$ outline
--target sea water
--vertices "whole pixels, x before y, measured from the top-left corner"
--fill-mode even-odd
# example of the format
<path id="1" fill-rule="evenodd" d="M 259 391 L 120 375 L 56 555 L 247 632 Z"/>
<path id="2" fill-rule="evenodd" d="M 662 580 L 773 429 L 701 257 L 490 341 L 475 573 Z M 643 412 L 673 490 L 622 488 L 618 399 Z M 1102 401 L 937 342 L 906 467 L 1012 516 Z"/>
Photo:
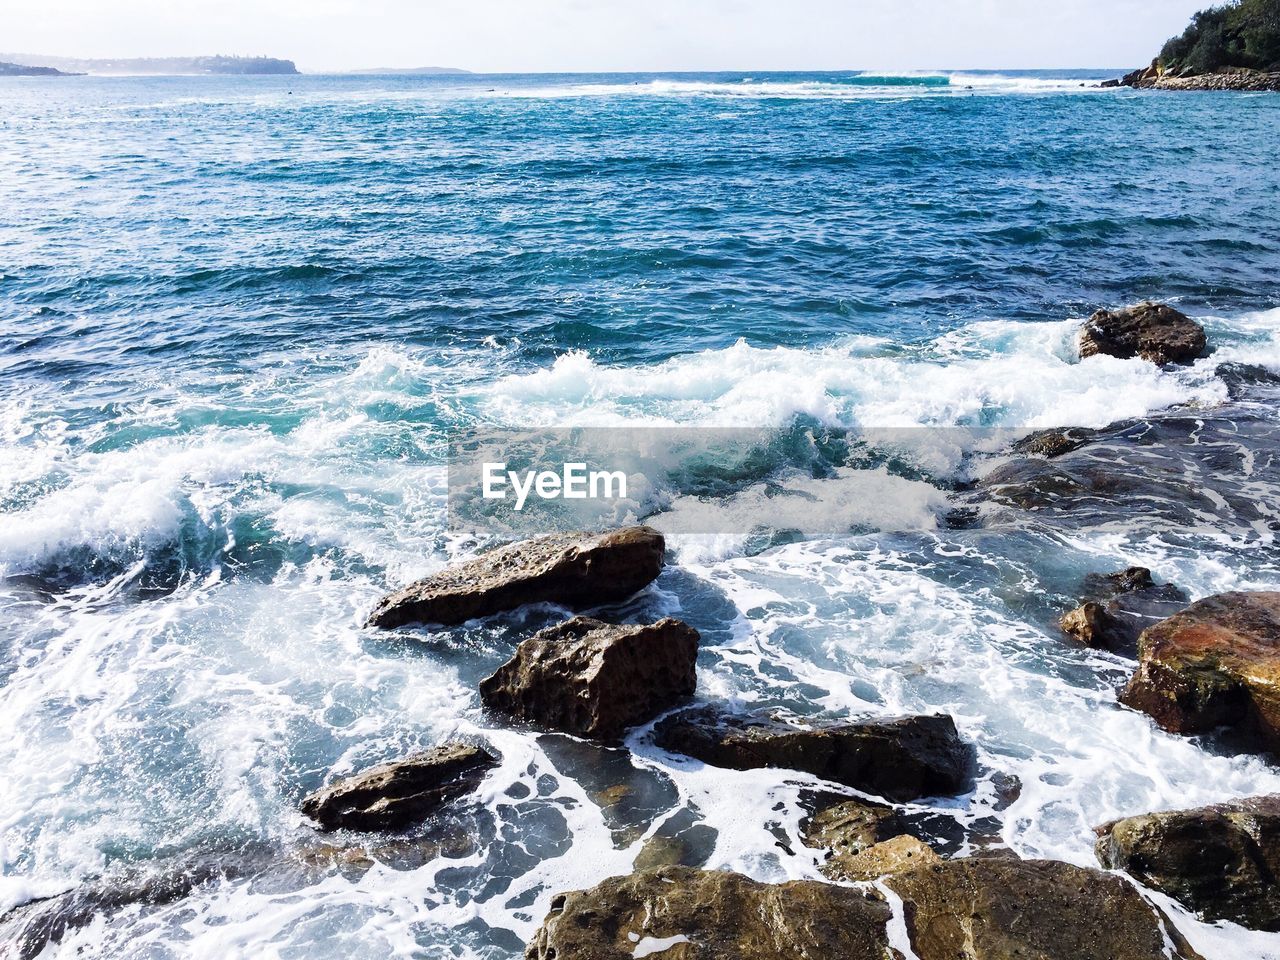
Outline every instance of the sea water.
<path id="1" fill-rule="evenodd" d="M 1097 90 L 1107 72 L 1076 73 L 21 79 L 0 81 L 0 716 L 0 909 L 121 873 L 174 870 L 194 856 L 264 857 L 171 903 L 104 914 L 46 953 L 82 957 L 517 957 L 556 893 L 628 871 L 649 838 L 680 836 L 697 862 L 770 880 L 820 875 L 797 833 L 818 780 L 789 771 L 718 771 L 662 753 L 636 730 L 625 752 L 509 726 L 482 712 L 475 687 L 526 635 L 562 612 L 538 608 L 440 633 L 377 634 L 360 626 L 379 595 L 481 547 L 446 525 L 448 437 L 458 430 L 565 426 L 751 427 L 779 432 L 890 427 L 1021 430 L 1220 409 L 1233 398 L 1222 363 L 1280 373 L 1280 97 Z M 846 536 L 674 538 L 667 572 L 611 617 L 682 616 L 700 630 L 699 697 L 815 718 L 947 711 L 980 752 L 975 793 L 913 806 L 954 854 L 979 842 L 1091 866 L 1093 826 L 1118 816 L 1280 790 L 1280 775 L 1264 760 L 1167 734 L 1115 701 L 1131 663 L 1067 645 L 1051 624 L 1087 573 L 1141 563 L 1194 595 L 1280 585 L 1274 527 L 1238 531 L 1219 515 L 1178 536 L 1154 536 L 1140 499 L 1129 520 L 977 530 L 946 523 L 947 499 L 972 477 L 944 477 L 904 495 L 882 464 L 825 478 L 875 484 L 934 522 L 884 530 L 850 507 Z M 326 779 L 457 736 L 486 738 L 503 760 L 453 826 L 478 841 L 464 854 L 348 870 L 279 867 L 320 844 L 298 801 Z M 1183 369 L 1074 354 L 1075 330 L 1096 307 L 1165 299 L 1204 322 L 1216 354 Z M 1157 897 L 1206 958 L 1280 957 L 1280 937 L 1205 924 Z M 1260 469 L 1249 494 L 1262 504 L 1279 494 Z M 695 496 L 637 512 L 697 508 Z M 619 782 L 639 801 L 610 803 Z"/>

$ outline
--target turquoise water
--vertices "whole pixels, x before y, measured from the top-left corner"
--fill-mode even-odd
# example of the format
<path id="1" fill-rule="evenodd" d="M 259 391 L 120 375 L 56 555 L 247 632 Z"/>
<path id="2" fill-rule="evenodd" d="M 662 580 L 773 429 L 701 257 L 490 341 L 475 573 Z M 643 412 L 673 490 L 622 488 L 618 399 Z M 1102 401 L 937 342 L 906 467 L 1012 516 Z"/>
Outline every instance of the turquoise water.
<path id="1" fill-rule="evenodd" d="M 480 710 L 474 687 L 549 610 L 464 628 L 428 643 L 370 635 L 359 624 L 380 593 L 477 548 L 446 530 L 444 446 L 450 431 L 478 426 L 683 425 L 773 428 L 1098 426 L 1188 403 L 1207 410 L 1229 400 L 1221 362 L 1280 368 L 1280 96 L 1098 91 L 1103 72 L 1022 74 L 161 78 L 0 81 L 0 718 L 15 735 L 0 750 L 0 906 L 58 892 L 126 866 L 157 870 L 197 851 L 269 847 L 277 866 L 73 933 L 56 956 L 516 956 L 555 892 L 628 870 L 640 847 L 594 799 L 600 769 L 631 778 L 658 799 L 634 826 L 644 835 L 701 824 L 705 863 L 772 878 L 815 875 L 811 857 L 780 849 L 765 824 L 794 832 L 806 778 L 775 771 L 742 774 L 678 769 L 637 733 L 633 759 L 499 725 Z M 1274 545 L 1211 528 L 1200 539 L 1154 540 L 1137 524 L 999 538 L 941 527 L 927 537 L 864 533 L 760 548 L 731 538 L 678 544 L 669 572 L 617 616 L 683 615 L 704 632 L 700 695 L 832 715 L 946 709 L 981 749 L 985 770 L 1019 776 L 1021 798 L 1000 810 L 988 776 L 973 797 L 929 809 L 968 825 L 992 817 L 1001 841 L 1022 853 L 1092 863 L 1090 826 L 1118 815 L 1280 789 L 1272 767 L 1165 735 L 1113 703 L 1124 662 L 1063 647 L 1050 622 L 1084 571 L 1141 562 L 1196 594 L 1280 583 Z M 459 734 L 484 733 L 505 755 L 472 817 L 481 848 L 462 859 L 301 876 L 278 865 L 315 840 L 296 803 L 327 777 Z M 1180 372 L 1109 358 L 1074 361 L 1073 330 L 1096 307 L 1165 299 L 1206 322 L 1216 356 Z M 1278 955 L 1274 940 L 1179 918 L 1209 957 Z"/>

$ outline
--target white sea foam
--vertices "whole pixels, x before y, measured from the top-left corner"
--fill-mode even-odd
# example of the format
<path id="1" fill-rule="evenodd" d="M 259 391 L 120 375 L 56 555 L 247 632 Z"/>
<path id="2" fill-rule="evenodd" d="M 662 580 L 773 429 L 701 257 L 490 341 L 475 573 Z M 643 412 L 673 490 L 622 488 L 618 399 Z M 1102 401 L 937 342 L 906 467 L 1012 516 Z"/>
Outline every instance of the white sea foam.
<path id="1" fill-rule="evenodd" d="M 629 423 L 784 426 L 798 415 L 833 425 L 1007 427 L 1101 423 L 1179 403 L 1216 403 L 1227 395 L 1213 368 L 1225 359 L 1280 369 L 1280 311 L 1240 318 L 1207 318 L 1217 355 L 1185 370 L 1163 371 L 1139 361 L 1072 359 L 1073 323 L 983 323 L 901 350 L 867 338 L 812 350 L 737 345 L 624 370 L 577 352 L 536 371 L 486 379 L 491 349 L 459 375 L 410 351 L 366 350 L 299 386 L 265 377 L 245 387 L 256 403 L 290 414 L 273 428 L 213 425 L 177 435 L 158 430 L 125 449 L 89 453 L 25 401 L 0 421 L 0 463 L 13 465 L 4 496 L 51 478 L 0 526 L 0 561 L 15 573 L 71 547 L 103 552 L 122 540 L 139 545 L 138 557 L 175 537 L 183 519 L 262 528 L 286 556 L 268 573 L 214 567 L 147 602 L 118 602 L 111 586 L 134 568 L 39 602 L 18 593 L 0 595 L 0 617 L 16 638 L 0 704 L 0 722 L 24 734 L 0 744 L 0 890 L 5 904 L 73 887 L 127 855 L 196 847 L 210 839 L 260 837 L 289 848 L 315 842 L 296 805 L 305 785 L 454 736 L 484 736 L 503 757 L 478 799 L 499 826 L 490 849 L 406 871 L 379 866 L 356 881 L 335 874 L 297 888 L 239 881 L 211 884 L 178 903 L 95 920 L 45 955 L 104 957 L 413 956 L 428 950 L 478 958 L 493 935 L 512 953 L 535 931 L 555 894 L 628 872 L 646 841 L 691 809 L 715 833 L 707 866 L 743 870 L 760 879 L 818 878 L 817 855 L 799 842 L 803 790 L 835 786 L 789 770 L 723 771 L 669 755 L 639 729 L 628 738 L 641 774 L 669 780 L 674 798 L 621 840 L 611 831 L 597 797 L 552 761 L 544 739 L 485 717 L 473 692 L 480 673 L 505 657 L 524 627 L 501 622 L 462 629 L 437 642 L 408 644 L 362 632 L 361 620 L 382 590 L 439 566 L 458 545 L 443 535 L 443 466 L 428 456 L 437 437 L 389 458 L 378 444 L 399 443 L 404 424 L 378 414 L 393 409 L 410 424 L 420 403 L 471 410 L 498 424 Z M 1017 601 L 1040 590 L 1030 564 L 928 528 L 938 504 L 932 490 L 875 470 L 841 471 L 829 485 L 796 477 L 801 492 L 826 498 L 852 527 L 865 520 L 861 499 L 881 494 L 900 503 L 908 544 L 865 536 L 787 544 L 748 557 L 735 538 L 678 538 L 678 564 L 629 609 L 637 616 L 684 615 L 704 630 L 699 695 L 741 707 L 784 705 L 834 716 L 946 710 L 978 748 L 983 767 L 1018 777 L 1022 792 L 1002 811 L 989 780 L 973 796 L 914 805 L 970 824 L 994 816 L 1000 840 L 1020 853 L 1093 865 L 1092 826 L 1116 816 L 1280 790 L 1280 775 L 1256 758 L 1217 756 L 1116 705 L 1113 689 L 1129 669 L 1110 656 L 1073 650 L 1026 622 Z M 1084 568 L 1141 561 L 1199 596 L 1225 588 L 1275 586 L 1208 553 L 1195 557 L 1111 536 L 1057 540 L 1053 549 Z M 1175 924 L 1209 960 L 1276 956 L 1275 937 L 1200 922 L 1162 899 Z M 765 493 L 749 486 L 738 497 L 758 509 Z"/>

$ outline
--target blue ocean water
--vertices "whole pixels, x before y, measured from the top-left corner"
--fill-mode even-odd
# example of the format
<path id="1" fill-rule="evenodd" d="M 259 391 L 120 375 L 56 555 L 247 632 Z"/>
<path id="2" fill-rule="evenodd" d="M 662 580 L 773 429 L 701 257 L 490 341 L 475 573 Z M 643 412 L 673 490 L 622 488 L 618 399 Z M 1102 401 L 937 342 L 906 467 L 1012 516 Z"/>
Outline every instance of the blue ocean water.
<path id="1" fill-rule="evenodd" d="M 1097 90 L 1107 71 L 1008 73 L 16 79 L 0 81 L 0 670 L 0 717 L 14 735 L 0 751 L 0 908 L 55 894 L 121 869 L 158 870 L 209 849 L 268 862 L 166 905 L 125 913 L 70 934 L 49 956 L 517 956 L 554 893 L 629 870 L 647 840 L 700 826 L 701 862 L 772 878 L 816 875 L 804 848 L 781 849 L 769 827 L 794 834 L 809 781 L 786 773 L 682 769 L 636 734 L 632 755 L 504 727 L 481 712 L 474 685 L 553 610 L 467 627 L 431 643 L 373 637 L 359 625 L 379 594 L 477 548 L 446 529 L 444 445 L 451 431 L 479 426 L 616 425 L 947 427 L 1099 426 L 1185 404 L 1204 411 L 1229 400 L 1224 361 L 1280 372 L 1280 96 Z M 1019 777 L 1023 792 L 1006 809 L 988 777 L 974 797 L 929 808 L 968 824 L 991 820 L 1000 842 L 1022 853 L 1092 863 L 1090 826 L 1118 815 L 1280 790 L 1273 767 L 1166 735 L 1113 702 L 1126 663 L 1063 646 L 1043 615 L 1088 570 L 1141 562 L 1196 594 L 1280 583 L 1273 546 L 1244 550 L 1219 530 L 1179 544 L 1114 526 L 999 545 L 959 530 L 914 540 L 862 533 L 755 548 L 727 541 L 678 544 L 676 565 L 619 616 L 682 615 L 704 632 L 699 695 L 816 714 L 946 710 L 979 746 L 986 769 Z M 371 865 L 318 844 L 296 803 L 327 778 L 459 734 L 484 734 L 504 755 L 467 827 L 482 842 L 463 856 Z M 1172 301 L 1207 324 L 1216 355 L 1185 370 L 1073 354 L 1074 329 L 1092 310 L 1148 298 Z M 1207 957 L 1280 956 L 1274 938 L 1200 924 L 1169 906 Z M 600 798 L 622 780 L 654 801 L 630 822 Z M 858 494 L 842 502 L 856 528 Z"/>

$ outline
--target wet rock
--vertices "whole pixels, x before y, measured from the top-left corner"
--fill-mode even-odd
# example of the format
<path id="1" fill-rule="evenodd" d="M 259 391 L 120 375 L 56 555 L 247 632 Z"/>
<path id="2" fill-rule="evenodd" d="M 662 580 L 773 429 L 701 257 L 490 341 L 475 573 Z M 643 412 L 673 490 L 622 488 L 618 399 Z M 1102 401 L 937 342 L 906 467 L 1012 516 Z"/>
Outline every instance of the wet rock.
<path id="1" fill-rule="evenodd" d="M 1011 447 L 1014 452 L 1051 459 L 1073 451 L 1089 442 L 1095 431 L 1082 428 L 1068 428 L 1037 431 L 1015 442 Z"/>
<path id="2" fill-rule="evenodd" d="M 1228 920 L 1250 928 L 1271 931 L 1280 929 L 1280 794 L 1189 810 L 1148 814 L 1116 820 L 1097 828 L 1096 854 L 1104 867 L 1125 871 L 1146 886 L 1171 896 L 1209 921 Z"/>
<path id="3" fill-rule="evenodd" d="M 326 829 L 383 830 L 398 829 L 426 818 L 448 802 L 476 788 L 490 768 L 497 764 L 497 759 L 485 749 L 470 744 L 450 743 L 406 759 L 380 765 L 355 775 L 341 779 L 309 795 L 302 801 L 302 812 Z"/>
<path id="4" fill-rule="evenodd" d="M 848 800 L 818 811 L 801 826 L 804 843 L 811 848 L 829 851 L 833 857 L 848 857 L 855 856 L 868 848 L 902 834 L 905 829 L 903 820 L 892 807 L 859 800 Z"/>
<path id="5" fill-rule="evenodd" d="M 1132 567 L 1109 575 L 1091 574 L 1085 578 L 1085 597 L 1081 606 L 1064 615 L 1060 622 L 1062 630 L 1084 645 L 1132 657 L 1136 656 L 1138 638 L 1143 629 L 1184 609 L 1190 600 L 1184 591 L 1172 584 L 1156 584 L 1147 568 Z"/>
<path id="6" fill-rule="evenodd" d="M 1150 714 L 1162 728 L 1176 733 L 1195 734 L 1226 727 L 1252 738 L 1265 750 L 1280 749 L 1280 592 L 1235 592 L 1212 596 L 1145 630 L 1139 641 L 1139 667 L 1120 696 L 1121 702 Z"/>
<path id="7" fill-rule="evenodd" d="M 223 880 L 234 880 L 261 873 L 279 858 L 279 850 L 267 844 L 251 844 L 237 848 L 217 849 L 193 853 L 176 862 L 134 865 L 122 869 L 111 875 L 90 880 L 62 894 L 30 901 L 0 916 L 0 956 L 17 960 L 29 960 L 42 954 L 48 945 L 61 941 L 68 933 L 87 925 L 99 917 L 108 917 L 128 907 L 155 907 L 177 902 L 201 886 Z"/>
<path id="8" fill-rule="evenodd" d="M 635 957 L 657 956 L 667 960 L 779 960 L 801 956 L 810 960 L 886 960 L 890 955 L 885 931 L 891 910 L 877 893 L 804 880 L 771 886 L 734 873 L 669 867 L 606 880 L 590 890 L 561 894 L 552 900 L 550 912 L 526 952 L 526 960 L 631 960 Z"/>
<path id="9" fill-rule="evenodd" d="M 942 860 L 929 845 L 912 836 L 904 834 L 868 847 L 856 854 L 832 857 L 822 868 L 823 873 L 834 880 L 849 882 L 871 881 L 918 867 L 937 863 Z"/>
<path id="10" fill-rule="evenodd" d="M 491 709 L 544 727 L 582 736 L 610 739 L 620 737 L 628 727 L 643 723 L 686 700 L 695 690 L 699 632 L 681 621 L 669 617 L 650 625 L 610 625 L 594 619 L 579 617 L 541 631 L 520 644 L 513 658 L 480 684 L 481 699 Z"/>
<path id="11" fill-rule="evenodd" d="M 661 722 L 655 729 L 655 742 L 664 749 L 688 755 L 711 765 L 742 770 L 769 767 L 794 769 L 896 801 L 964 793 L 971 783 L 974 755 L 972 747 L 961 740 L 950 716 L 940 715 L 831 723 L 805 728 L 765 716 L 726 714 L 714 708 L 704 707 L 685 711 Z"/>
<path id="12" fill-rule="evenodd" d="M 1203 326 L 1175 309 L 1163 304 L 1145 302 L 1116 311 L 1098 310 L 1084 325 L 1080 334 L 1079 348 L 1081 359 L 1101 354 L 1125 359 L 1139 357 L 1158 364 L 1188 363 L 1205 354 L 1207 342 Z"/>
<path id="13" fill-rule="evenodd" d="M 1119 876 L 1055 861 L 1014 859 L 1007 857 L 980 857 L 936 862 L 890 876 L 883 882 L 903 899 L 911 947 L 921 960 L 1006 960 L 1025 957 L 1040 960 L 1157 960 L 1170 957 L 1193 960 L 1199 956 L 1186 945 L 1168 920 L 1155 912 L 1133 886 Z M 1170 933 L 1170 951 L 1166 952 L 1165 930 Z"/>
<path id="14" fill-rule="evenodd" d="M 535 603 L 552 603 L 575 609 L 622 601 L 655 580 L 662 568 L 665 545 L 662 535 L 649 527 L 637 526 L 600 534 L 580 533 L 554 534 L 494 549 L 466 563 L 452 566 L 384 597 L 369 616 L 367 626 L 393 628 L 409 623 L 454 625 Z"/>

